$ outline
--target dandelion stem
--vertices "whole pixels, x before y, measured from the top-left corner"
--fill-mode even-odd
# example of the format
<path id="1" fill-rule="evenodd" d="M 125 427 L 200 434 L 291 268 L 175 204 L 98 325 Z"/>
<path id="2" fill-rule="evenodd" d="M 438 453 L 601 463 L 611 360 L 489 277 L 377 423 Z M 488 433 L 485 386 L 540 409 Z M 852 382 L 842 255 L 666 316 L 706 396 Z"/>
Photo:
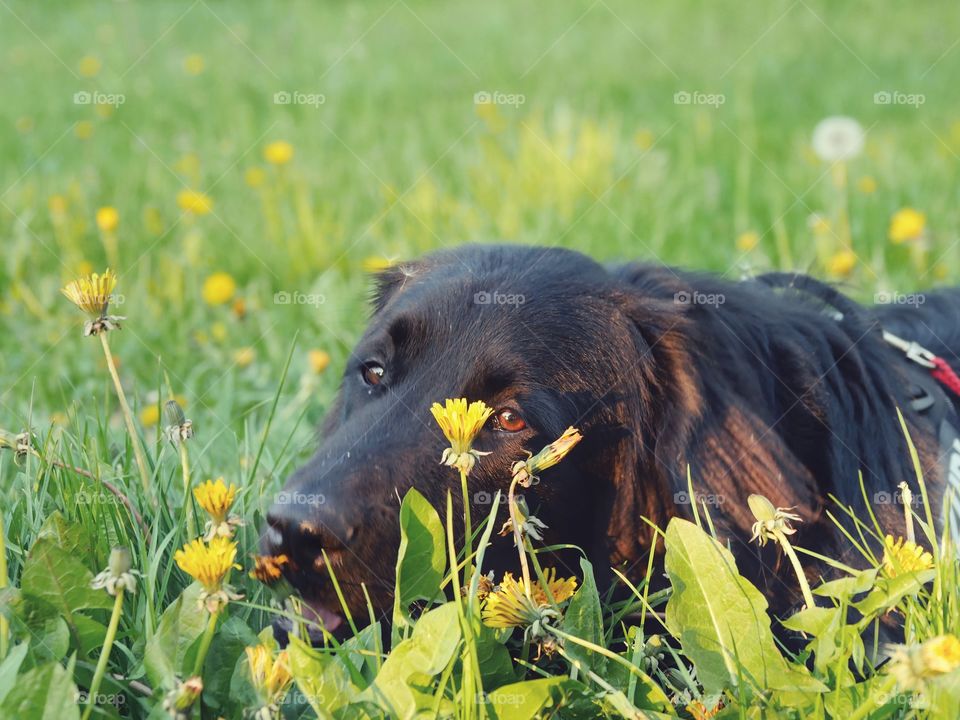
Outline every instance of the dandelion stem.
<path id="1" fill-rule="evenodd" d="M 88 694 L 88 703 L 81 720 L 87 720 L 91 715 L 96 704 L 101 683 L 105 674 L 110 654 L 116 635 L 123 607 L 123 599 L 124 591 L 122 586 L 118 586 L 116 590 L 115 602 L 102 648 Z"/>
<path id="2" fill-rule="evenodd" d="M 847 720 L 860 720 L 868 715 L 877 707 L 881 704 L 882 700 L 895 685 L 895 677 L 889 677 L 886 681 L 869 694 L 863 705 L 857 707 L 853 713 L 847 716 Z"/>
<path id="3" fill-rule="evenodd" d="M 189 457 L 185 442 L 179 441 L 179 449 L 183 481 L 184 502 L 186 506 L 186 516 L 188 532 L 188 537 L 192 538 L 197 536 L 196 526 L 196 522 L 193 503 L 190 493 L 190 476 Z"/>
<path id="4" fill-rule="evenodd" d="M 6 589 L 8 582 L 6 553 L 4 527 L 2 514 L 0 516 L 0 590 Z M 0 661 L 2 661 L 7 657 L 9 638 L 9 619 L 4 615 L 0 613 Z"/>
<path id="5" fill-rule="evenodd" d="M 470 498 L 468 489 L 467 474 L 463 469 L 460 469 L 460 478 L 464 509 L 465 541 L 464 551 L 465 557 L 464 576 L 465 580 L 472 577 L 472 528 L 470 504 Z"/>
<path id="6" fill-rule="evenodd" d="M 773 530 L 774 534 L 790 561 L 797 577 L 803 594 L 804 600 L 808 608 L 812 608 L 816 607 L 813 596 L 802 566 L 791 544 L 785 534 L 779 530 Z"/>
<path id="7" fill-rule="evenodd" d="M 210 617 L 199 648 L 192 674 L 194 676 L 201 676 L 203 665 L 214 635 L 219 614 L 219 609 L 218 611 L 210 613 Z"/>
<path id="8" fill-rule="evenodd" d="M 526 549 L 523 540 L 521 530 L 521 517 L 516 501 L 515 490 L 519 479 L 519 475 L 514 475 L 508 491 L 508 505 L 515 543 L 518 551 L 524 583 L 524 589 L 528 599 L 532 599 L 531 580 L 526 554 Z"/>
<path id="9" fill-rule="evenodd" d="M 134 425 L 132 413 L 126 398 L 107 339 L 107 333 L 101 331 L 98 335 L 101 341 L 108 368 L 115 386 L 127 429 L 130 438 L 145 493 L 150 491 L 150 475 L 148 471 L 143 449 Z"/>

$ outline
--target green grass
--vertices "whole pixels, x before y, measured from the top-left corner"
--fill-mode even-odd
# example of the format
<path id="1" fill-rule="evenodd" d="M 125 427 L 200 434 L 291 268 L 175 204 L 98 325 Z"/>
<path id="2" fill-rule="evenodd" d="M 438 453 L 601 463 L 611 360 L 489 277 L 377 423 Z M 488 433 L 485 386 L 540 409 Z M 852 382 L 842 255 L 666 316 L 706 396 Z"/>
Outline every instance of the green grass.
<path id="1" fill-rule="evenodd" d="M 955 102 L 960 50 L 954 31 L 960 8 L 944 1 L 917 8 L 894 2 L 667 3 L 645 7 L 617 0 L 591 2 L 479 3 L 398 2 L 258 4 L 214 2 L 32 3 L 3 0 L 0 9 L 0 242 L 0 429 L 16 434 L 30 427 L 44 460 L 0 454 L 0 489 L 10 578 L 19 586 L 28 552 L 58 512 L 70 530 L 63 542 L 89 572 L 104 568 L 112 544 L 128 544 L 151 585 L 126 606 L 111 671 L 142 680 L 140 639 L 188 584 L 170 557 L 186 538 L 179 459 L 147 415 L 172 392 L 182 398 L 198 432 L 190 447 L 194 479 L 222 476 L 241 485 L 241 557 L 253 550 L 264 510 L 285 476 L 309 453 L 347 353 L 363 329 L 368 283 L 365 258 L 403 258 L 465 242 L 502 240 L 572 247 L 606 261 L 647 259 L 713 270 L 733 278 L 750 271 L 797 268 L 822 274 L 826 258 L 841 247 L 836 209 L 846 196 L 857 267 L 843 280 L 852 295 L 869 301 L 876 291 L 906 292 L 958 279 L 960 115 Z M 81 336 L 82 318 L 58 292 L 86 263 L 98 270 L 110 262 L 119 275 L 125 329 L 109 336 L 155 473 L 156 501 L 144 496 L 97 341 Z M 852 115 L 868 130 L 865 152 L 850 163 L 846 193 L 810 149 L 811 130 L 822 117 Z M 926 253 L 889 243 L 889 218 L 903 206 L 927 213 Z M 220 270 L 235 277 L 247 314 L 203 302 L 203 279 Z M 152 542 L 122 504 L 88 477 L 49 465 L 54 458 L 116 485 L 142 513 Z M 197 218 L 181 212 L 175 197 L 185 188 L 210 195 L 214 212 Z M 97 209 L 116 207 L 120 217 L 113 256 L 93 221 Z M 91 676 L 98 653 L 70 635 L 80 685 Z M 263 149 L 274 140 L 290 141 L 296 155 L 283 169 L 265 164 Z M 249 583 L 250 602 L 237 615 L 259 630 L 267 597 Z M 124 95 L 112 113 L 73 101 L 82 91 Z M 473 97 L 483 91 L 522 95 L 523 104 L 478 108 Z M 287 91 L 324 95 L 318 106 L 276 105 L 274 94 Z M 921 106 L 875 104 L 875 92 L 923 94 Z M 675 104 L 677 92 L 722 94 L 721 106 Z M 322 294 L 319 306 L 275 304 L 276 292 Z M 332 365 L 320 375 L 309 371 L 307 350 L 329 351 Z M 739 252 L 735 239 L 749 231 L 761 236 L 755 250 Z M 831 230 L 818 238 L 809 219 L 816 213 L 831 221 Z M 59 653 L 62 627 L 53 616 L 43 619 Z M 96 77 L 83 77 L 79 68 L 87 55 L 100 61 Z M 266 172 L 264 185 L 251 188 L 244 175 L 257 167 Z M 875 193 L 856 187 L 863 176 L 876 180 Z M 237 351 L 250 348 L 254 359 L 238 364 Z"/>

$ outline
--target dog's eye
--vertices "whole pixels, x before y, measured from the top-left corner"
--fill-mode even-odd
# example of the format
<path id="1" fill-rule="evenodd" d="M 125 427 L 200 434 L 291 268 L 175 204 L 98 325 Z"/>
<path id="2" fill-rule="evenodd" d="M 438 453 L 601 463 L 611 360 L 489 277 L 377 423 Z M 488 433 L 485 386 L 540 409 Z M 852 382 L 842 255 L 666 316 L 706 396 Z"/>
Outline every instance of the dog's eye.
<path id="1" fill-rule="evenodd" d="M 504 432 L 517 432 L 525 428 L 526 424 L 522 417 L 515 410 L 508 408 L 504 408 L 497 411 L 493 418 L 493 429 Z"/>
<path id="2" fill-rule="evenodd" d="M 368 362 L 363 365 L 361 372 L 364 382 L 369 386 L 378 386 L 381 382 L 385 371 L 382 365 L 375 362 Z"/>

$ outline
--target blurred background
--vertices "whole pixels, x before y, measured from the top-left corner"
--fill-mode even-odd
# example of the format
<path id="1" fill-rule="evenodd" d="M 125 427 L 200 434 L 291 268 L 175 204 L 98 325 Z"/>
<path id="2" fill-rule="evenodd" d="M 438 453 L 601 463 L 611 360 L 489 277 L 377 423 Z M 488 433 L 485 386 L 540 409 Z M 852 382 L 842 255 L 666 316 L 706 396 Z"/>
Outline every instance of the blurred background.
<path id="1" fill-rule="evenodd" d="M 120 277 L 114 312 L 128 318 L 111 340 L 146 436 L 158 437 L 159 406 L 171 392 L 183 402 L 205 449 L 198 471 L 225 472 L 247 462 L 276 396 L 280 397 L 265 467 L 285 473 L 287 449 L 304 450 L 336 386 L 345 356 L 365 325 L 368 272 L 433 249 L 468 242 L 506 241 L 566 246 L 607 261 L 646 260 L 712 270 L 733 278 L 770 269 L 800 269 L 835 281 L 860 300 L 896 301 L 918 288 L 957 280 L 960 33 L 958 4 L 802 0 L 641 3 L 616 0 L 456 3 L 413 0 L 264 3 L 207 0 L 67 3 L 0 0 L 0 243 L 0 427 L 14 432 L 84 425 L 113 397 L 100 352 L 81 333 L 83 318 L 58 292 L 66 280 L 110 265 Z"/>

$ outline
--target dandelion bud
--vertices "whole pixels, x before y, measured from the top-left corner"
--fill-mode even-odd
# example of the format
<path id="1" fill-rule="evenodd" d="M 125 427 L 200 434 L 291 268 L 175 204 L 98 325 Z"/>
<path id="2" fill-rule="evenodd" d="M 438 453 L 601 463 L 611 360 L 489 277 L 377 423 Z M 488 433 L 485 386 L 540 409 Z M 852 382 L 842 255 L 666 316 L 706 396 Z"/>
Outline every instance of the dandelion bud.
<path id="1" fill-rule="evenodd" d="M 108 565 L 110 570 L 113 575 L 118 576 L 129 571 L 132 566 L 132 558 L 129 549 L 125 547 L 114 547 L 111 551 Z"/>

